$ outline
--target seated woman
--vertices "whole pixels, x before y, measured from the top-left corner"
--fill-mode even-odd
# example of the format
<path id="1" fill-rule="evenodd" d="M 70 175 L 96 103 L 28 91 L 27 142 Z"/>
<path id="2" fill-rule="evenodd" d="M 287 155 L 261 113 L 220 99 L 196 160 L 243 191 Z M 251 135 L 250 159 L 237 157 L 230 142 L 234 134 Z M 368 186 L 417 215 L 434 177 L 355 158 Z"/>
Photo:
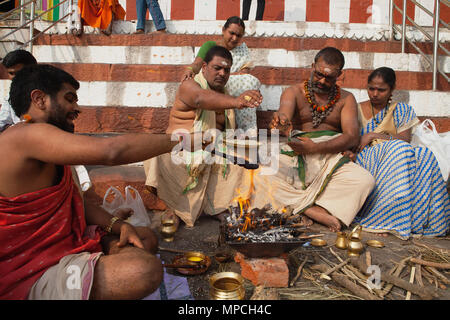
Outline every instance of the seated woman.
<path id="1" fill-rule="evenodd" d="M 183 75 L 182 80 L 194 77 L 200 71 L 206 54 L 212 46 L 219 45 L 224 47 L 230 51 L 232 55 L 233 61 L 231 69 L 231 73 L 225 89 L 229 95 L 236 97 L 240 95 L 245 91 L 250 90 L 259 90 L 261 83 L 257 78 L 249 74 L 251 66 L 249 50 L 245 43 L 242 42 L 242 38 L 245 32 L 245 24 L 239 17 L 233 16 L 228 19 L 222 29 L 223 38 L 218 42 L 212 41 L 208 41 L 203 44 L 198 53 L 194 63 L 187 67 Z M 256 110 L 253 108 L 247 108 L 243 109 L 235 110 L 236 122 L 237 127 L 245 131 L 250 130 L 250 135 L 256 135 L 257 130 L 256 115 Z"/>
<path id="2" fill-rule="evenodd" d="M 419 122 L 412 107 L 404 103 L 391 103 L 391 98 L 395 87 L 396 77 L 393 69 L 385 67 L 373 70 L 368 79 L 368 92 L 369 100 L 358 105 L 361 131 L 361 139 L 356 162 L 370 172 L 377 179 L 375 188 L 366 200 L 365 204 L 355 219 L 366 231 L 386 234 L 391 233 L 403 240 L 415 235 L 432 236 L 441 236 L 447 233 L 450 223 L 450 207 L 449 196 L 436 159 L 430 149 L 419 147 L 413 147 L 410 143 L 412 130 Z"/>
<path id="3" fill-rule="evenodd" d="M 80 30 L 73 29 L 73 33 L 80 36 L 83 32 L 83 26 L 88 25 L 95 28 L 99 28 L 101 32 L 109 36 L 112 32 L 112 20 L 124 20 L 125 15 L 125 11 L 120 4 L 118 0 L 106 0 L 102 1 L 96 0 L 78 0 L 78 6 L 80 14 L 81 26 Z"/>

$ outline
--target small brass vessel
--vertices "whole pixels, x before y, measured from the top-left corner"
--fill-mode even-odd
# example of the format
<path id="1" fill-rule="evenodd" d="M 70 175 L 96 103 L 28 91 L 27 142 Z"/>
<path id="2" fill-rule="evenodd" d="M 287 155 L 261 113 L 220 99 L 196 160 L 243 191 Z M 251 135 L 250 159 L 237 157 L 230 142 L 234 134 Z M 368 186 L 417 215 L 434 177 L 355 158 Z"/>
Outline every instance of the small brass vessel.
<path id="1" fill-rule="evenodd" d="M 162 219 L 161 221 L 161 225 L 160 232 L 162 237 L 164 241 L 168 242 L 172 242 L 174 240 L 174 236 L 177 230 L 177 226 L 174 219 Z"/>
<path id="2" fill-rule="evenodd" d="M 349 235 L 349 239 L 352 238 L 356 238 L 361 240 L 361 236 L 362 228 L 360 225 L 356 225 Z"/>
<path id="3" fill-rule="evenodd" d="M 337 236 L 335 244 L 336 247 L 340 249 L 347 249 L 348 245 L 348 237 L 346 233 L 344 232 L 337 232 Z"/>
<path id="4" fill-rule="evenodd" d="M 217 300 L 243 300 L 245 296 L 245 289 L 243 286 L 244 279 L 240 274 L 233 272 L 220 272 L 222 273 L 217 273 L 210 277 L 210 295 L 212 299 Z"/>
<path id="5" fill-rule="evenodd" d="M 382 248 L 384 247 L 384 243 L 382 241 L 376 240 L 369 240 L 365 243 L 369 246 L 377 248 Z"/>
<path id="6" fill-rule="evenodd" d="M 347 250 L 348 256 L 353 257 L 358 257 L 363 250 L 364 248 L 364 246 L 359 238 L 353 237 L 351 237 L 348 242 L 348 248 Z"/>
<path id="7" fill-rule="evenodd" d="M 231 255 L 225 252 L 219 252 L 215 254 L 215 258 L 217 262 L 222 263 L 229 261 L 231 259 Z"/>

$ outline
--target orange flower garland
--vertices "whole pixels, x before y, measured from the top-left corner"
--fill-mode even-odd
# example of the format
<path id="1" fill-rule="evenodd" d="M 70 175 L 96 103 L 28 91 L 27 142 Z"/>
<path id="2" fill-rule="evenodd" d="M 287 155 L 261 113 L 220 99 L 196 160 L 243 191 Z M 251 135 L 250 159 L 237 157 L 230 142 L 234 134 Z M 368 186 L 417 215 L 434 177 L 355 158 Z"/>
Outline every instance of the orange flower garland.
<path id="1" fill-rule="evenodd" d="M 340 88 L 337 84 L 335 85 L 336 89 L 336 91 L 335 95 L 326 105 L 320 106 L 319 106 L 312 101 L 312 98 L 310 93 L 308 83 L 310 82 L 307 80 L 305 80 L 304 83 L 305 96 L 308 102 L 316 112 L 323 112 L 325 111 L 336 104 L 336 103 L 340 98 Z"/>
<path id="2" fill-rule="evenodd" d="M 23 117 L 24 121 L 27 123 L 29 123 L 31 121 L 32 117 L 28 114 L 24 114 Z"/>

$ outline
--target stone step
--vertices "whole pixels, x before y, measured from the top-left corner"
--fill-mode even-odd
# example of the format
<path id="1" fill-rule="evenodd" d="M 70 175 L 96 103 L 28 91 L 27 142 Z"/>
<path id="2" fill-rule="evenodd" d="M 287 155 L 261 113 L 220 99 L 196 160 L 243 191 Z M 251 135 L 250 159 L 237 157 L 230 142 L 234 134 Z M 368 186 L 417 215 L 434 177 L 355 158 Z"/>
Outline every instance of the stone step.
<path id="1" fill-rule="evenodd" d="M 78 133 L 100 134 L 105 133 L 137 133 L 141 132 L 156 133 L 164 133 L 168 125 L 170 108 L 153 108 L 113 107 L 91 108 L 83 107 L 82 112 L 75 121 L 75 128 Z M 418 116 L 421 121 L 427 118 L 431 119 L 435 124 L 438 132 L 445 132 L 450 131 L 450 117 L 428 116 Z M 267 129 L 272 117 L 273 111 L 257 111 L 257 120 L 258 128 L 263 129 Z"/>

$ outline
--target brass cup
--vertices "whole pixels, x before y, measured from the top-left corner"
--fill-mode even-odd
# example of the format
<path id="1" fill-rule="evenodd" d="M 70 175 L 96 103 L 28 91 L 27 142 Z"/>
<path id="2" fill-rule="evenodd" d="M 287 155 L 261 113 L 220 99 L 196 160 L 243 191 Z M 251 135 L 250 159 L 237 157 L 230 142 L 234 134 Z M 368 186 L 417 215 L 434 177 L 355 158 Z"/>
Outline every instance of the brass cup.
<path id="1" fill-rule="evenodd" d="M 358 257 L 363 250 L 364 248 L 364 246 L 359 238 L 353 237 L 351 237 L 348 243 L 348 250 L 347 252 L 349 257 Z"/>
<path id="2" fill-rule="evenodd" d="M 174 236 L 177 230 L 177 227 L 174 220 L 172 219 L 168 219 L 166 220 L 162 220 L 161 223 L 161 227 L 160 232 L 162 237 L 164 241 L 168 242 L 172 242 L 174 240 Z"/>
<path id="3" fill-rule="evenodd" d="M 338 232 L 337 234 L 336 243 L 335 241 L 335 246 L 340 249 L 347 249 L 348 245 L 348 243 L 347 234 L 344 232 Z"/>
<path id="4" fill-rule="evenodd" d="M 365 243 L 369 246 L 377 248 L 382 248 L 384 247 L 384 243 L 382 241 L 376 240 L 369 240 Z"/>
<path id="5" fill-rule="evenodd" d="M 244 279 L 240 274 L 233 272 L 220 272 L 222 273 L 217 273 L 212 276 L 209 281 L 210 283 L 210 295 L 212 299 L 217 300 L 240 300 L 244 299 L 245 295 L 245 289 L 243 286 Z"/>
<path id="6" fill-rule="evenodd" d="M 184 254 L 188 264 L 193 265 L 199 265 L 204 264 L 206 260 L 206 256 L 203 253 L 195 251 L 189 251 L 191 252 L 187 252 Z"/>
<path id="7" fill-rule="evenodd" d="M 217 262 L 221 263 L 226 262 L 231 259 L 231 255 L 225 252 L 219 252 L 215 254 L 215 258 Z"/>

